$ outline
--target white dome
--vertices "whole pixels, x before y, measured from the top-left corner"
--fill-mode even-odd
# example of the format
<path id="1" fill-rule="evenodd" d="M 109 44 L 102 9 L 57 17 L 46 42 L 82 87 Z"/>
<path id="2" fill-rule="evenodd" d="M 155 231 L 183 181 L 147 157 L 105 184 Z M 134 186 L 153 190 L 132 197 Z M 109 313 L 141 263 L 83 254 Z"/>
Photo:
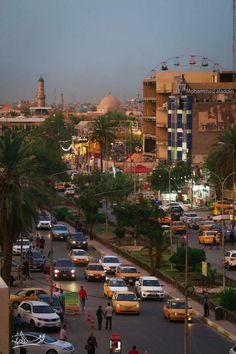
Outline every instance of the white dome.
<path id="1" fill-rule="evenodd" d="M 120 109 L 120 103 L 118 99 L 115 96 L 111 95 L 107 95 L 109 96 L 105 96 L 100 102 L 97 108 L 97 111 L 101 113 L 114 112 L 119 111 Z"/>

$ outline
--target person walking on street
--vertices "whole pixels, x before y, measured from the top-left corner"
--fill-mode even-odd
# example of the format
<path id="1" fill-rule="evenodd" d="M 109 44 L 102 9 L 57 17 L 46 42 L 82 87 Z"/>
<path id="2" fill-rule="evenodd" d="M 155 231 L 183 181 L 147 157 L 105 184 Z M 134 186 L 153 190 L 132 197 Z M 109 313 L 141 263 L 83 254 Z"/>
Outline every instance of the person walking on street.
<path id="1" fill-rule="evenodd" d="M 40 247 L 40 236 L 38 232 L 36 235 L 35 241 L 36 239 L 36 248 L 39 249 Z"/>
<path id="2" fill-rule="evenodd" d="M 230 240 L 232 247 L 234 244 L 234 229 L 232 228 L 230 232 Z"/>
<path id="3" fill-rule="evenodd" d="M 82 285 L 80 288 L 79 294 L 81 307 L 82 312 L 83 312 L 85 307 L 85 303 L 88 298 L 87 293 L 84 289 Z"/>
<path id="4" fill-rule="evenodd" d="M 101 330 L 102 326 L 102 322 L 104 317 L 105 317 L 104 313 L 102 309 L 102 307 L 100 304 L 96 312 L 96 313 L 98 324 L 98 329 Z"/>
<path id="5" fill-rule="evenodd" d="M 213 235 L 211 247 L 211 249 L 215 248 L 216 249 L 217 248 L 218 250 L 217 240 L 216 239 L 216 235 Z"/>
<path id="6" fill-rule="evenodd" d="M 60 288 L 59 299 L 60 303 L 63 309 L 64 312 L 65 309 L 65 295 L 62 288 L 61 290 Z"/>
<path id="7" fill-rule="evenodd" d="M 203 291 L 203 305 L 204 313 L 204 317 L 208 317 L 209 315 L 209 296 L 207 291 Z"/>
<path id="8" fill-rule="evenodd" d="M 60 331 L 59 339 L 63 341 L 68 341 L 66 329 L 66 325 L 64 324 L 62 324 Z"/>
<path id="9" fill-rule="evenodd" d="M 112 329 L 112 320 L 113 312 L 113 308 L 110 304 L 110 302 L 108 302 L 108 304 L 106 308 L 105 309 L 104 313 L 106 322 L 105 324 L 105 328 L 108 329 L 108 325 L 110 330 Z"/>
<path id="10" fill-rule="evenodd" d="M 94 333 L 91 333 L 87 340 L 87 343 L 85 347 L 87 351 L 88 354 L 95 354 L 95 351 L 98 346 L 97 343 L 97 341 L 94 335 L 92 334 Z"/>
<path id="11" fill-rule="evenodd" d="M 45 244 L 45 240 L 43 234 L 40 238 L 40 247 L 41 253 L 43 253 Z"/>
<path id="12" fill-rule="evenodd" d="M 135 344 L 129 352 L 129 354 L 139 354 L 137 350 L 136 351 L 136 347 Z"/>

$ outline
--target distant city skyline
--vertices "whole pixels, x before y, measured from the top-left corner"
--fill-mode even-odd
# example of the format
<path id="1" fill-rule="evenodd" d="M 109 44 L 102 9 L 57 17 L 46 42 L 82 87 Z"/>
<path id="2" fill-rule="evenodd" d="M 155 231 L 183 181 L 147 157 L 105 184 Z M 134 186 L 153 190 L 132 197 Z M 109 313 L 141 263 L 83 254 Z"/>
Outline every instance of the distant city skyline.
<path id="1" fill-rule="evenodd" d="M 45 79 L 46 104 L 52 104 L 55 100 L 55 88 L 58 105 L 62 92 L 66 103 L 71 103 L 76 101 L 98 103 L 102 98 L 110 93 L 122 101 L 140 94 L 142 90 L 142 80 L 150 74 L 151 69 L 167 58 L 193 54 L 205 56 L 220 64 L 223 69 L 232 70 L 232 1 L 210 0 L 181 0 L 177 2 L 173 0 L 122 0 L 118 1 L 104 0 L 69 0 L 50 0 L 46 1 L 26 0 L 2 0 L 0 6 L 0 43 L 1 47 L 0 70 L 0 104 L 15 102 L 22 100 L 36 100 L 37 82 L 40 76 Z"/>

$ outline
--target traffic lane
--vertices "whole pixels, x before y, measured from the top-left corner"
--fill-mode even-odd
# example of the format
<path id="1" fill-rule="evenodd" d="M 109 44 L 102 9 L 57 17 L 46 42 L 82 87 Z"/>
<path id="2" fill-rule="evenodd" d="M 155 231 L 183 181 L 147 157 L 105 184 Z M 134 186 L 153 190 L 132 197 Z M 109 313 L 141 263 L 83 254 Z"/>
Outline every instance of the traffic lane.
<path id="1" fill-rule="evenodd" d="M 220 272 L 222 272 L 222 266 L 223 254 L 222 245 L 218 245 L 218 249 L 212 249 L 210 245 L 203 245 L 199 243 L 198 239 L 199 231 L 197 230 L 188 229 L 188 243 L 190 247 L 201 249 L 205 250 L 206 256 L 206 260 L 211 264 L 212 268 L 216 269 Z M 230 270 L 226 270 L 226 275 L 227 277 L 236 281 L 236 271 L 234 270 L 228 271 Z M 236 248 L 236 247 L 232 246 L 229 242 L 225 242 L 225 252 L 232 249 Z"/>

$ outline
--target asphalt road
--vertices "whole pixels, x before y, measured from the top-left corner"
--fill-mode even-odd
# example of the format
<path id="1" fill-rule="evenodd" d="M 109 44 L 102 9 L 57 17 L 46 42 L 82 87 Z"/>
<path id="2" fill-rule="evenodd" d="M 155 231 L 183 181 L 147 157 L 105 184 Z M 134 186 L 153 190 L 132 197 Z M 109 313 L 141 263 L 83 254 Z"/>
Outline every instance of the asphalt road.
<path id="1" fill-rule="evenodd" d="M 183 354 L 184 340 L 184 327 L 183 323 L 171 323 L 163 318 L 162 310 L 164 303 L 156 301 L 145 301 L 141 302 L 141 306 L 142 310 L 140 315 L 126 316 L 128 315 L 114 315 L 113 320 L 113 327 L 112 331 L 106 331 L 103 326 L 102 330 L 98 332 L 95 314 L 98 305 L 102 305 L 104 310 L 108 300 L 103 297 L 103 283 L 86 282 L 83 276 L 84 267 L 78 267 L 77 272 L 77 281 L 60 281 L 56 283 L 67 291 L 77 291 L 81 285 L 84 285 L 88 295 L 85 311 L 77 316 L 70 315 L 65 315 L 65 322 L 67 325 L 68 338 L 75 346 L 77 354 L 85 353 L 84 347 L 91 330 L 87 322 L 89 312 L 94 317 L 95 325 L 94 333 L 97 339 L 98 347 L 96 354 L 104 354 L 109 353 L 109 340 L 112 333 L 121 334 L 122 342 L 122 354 L 128 353 L 131 347 L 135 344 L 141 354 L 147 349 L 149 354 Z M 210 329 L 199 320 L 194 319 L 192 324 L 189 324 L 189 354 L 221 354 L 228 353 L 233 344 Z M 53 241 L 55 258 L 67 256 L 68 251 L 64 242 L 59 242 Z M 31 282 L 37 286 L 47 286 L 45 282 L 45 276 L 41 273 L 32 273 L 32 278 Z M 45 253 L 47 253 L 49 248 L 49 243 L 48 238 L 49 232 L 42 231 L 46 239 Z M 99 254 L 95 250 L 90 248 L 89 253 L 94 260 L 99 258 Z M 58 333 L 52 333 L 53 337 L 58 337 Z M 193 236 L 193 243 L 195 238 Z"/>

